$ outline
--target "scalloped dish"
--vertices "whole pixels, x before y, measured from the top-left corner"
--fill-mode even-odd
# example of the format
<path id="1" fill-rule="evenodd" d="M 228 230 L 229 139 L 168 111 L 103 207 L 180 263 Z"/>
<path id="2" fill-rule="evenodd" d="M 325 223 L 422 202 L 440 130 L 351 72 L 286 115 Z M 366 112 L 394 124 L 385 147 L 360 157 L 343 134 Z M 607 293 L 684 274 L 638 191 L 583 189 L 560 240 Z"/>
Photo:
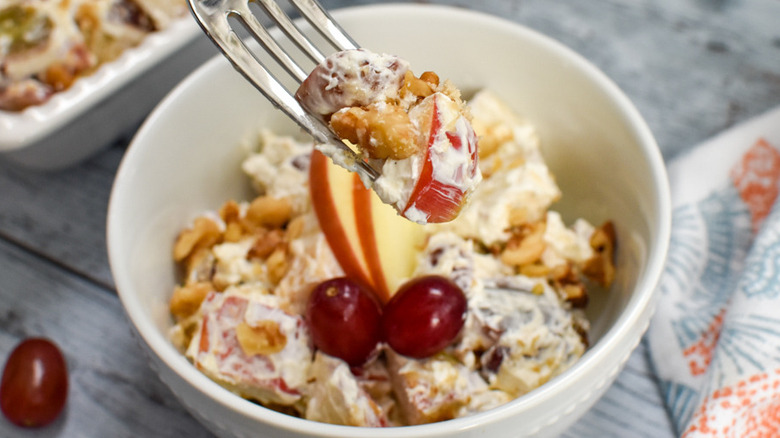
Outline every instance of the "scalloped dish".
<path id="1" fill-rule="evenodd" d="M 198 36 L 199 31 L 187 14 L 186 3 L 182 0 L 73 0 L 69 1 L 19 0 L 0 1 L 0 154 L 19 152 L 64 128 L 88 111 Z M 75 145 L 73 153 L 65 154 L 63 162 L 67 164 L 91 153 L 94 149 Z M 112 124 L 124 128 L 122 120 L 112 118 Z M 145 90 L 139 101 L 155 93 Z M 80 143 L 80 137 L 76 136 L 67 143 Z M 60 146 L 67 149 L 68 145 L 60 138 Z"/>

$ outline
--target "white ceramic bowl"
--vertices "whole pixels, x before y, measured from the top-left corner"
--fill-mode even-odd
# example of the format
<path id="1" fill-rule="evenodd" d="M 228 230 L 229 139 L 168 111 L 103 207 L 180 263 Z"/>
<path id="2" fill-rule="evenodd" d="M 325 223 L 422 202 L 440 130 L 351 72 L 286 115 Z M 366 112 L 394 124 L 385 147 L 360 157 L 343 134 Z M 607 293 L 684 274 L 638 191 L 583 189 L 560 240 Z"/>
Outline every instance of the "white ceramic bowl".
<path id="1" fill-rule="evenodd" d="M 111 266 L 122 303 L 148 351 L 154 369 L 195 416 L 221 437 L 408 437 L 501 437 L 552 436 L 566 429 L 597 400 L 617 375 L 646 328 L 652 311 L 653 293 L 666 255 L 671 221 L 669 194 L 663 162 L 654 140 L 641 116 L 615 85 L 581 57 L 545 36 L 501 19 L 460 9 L 419 5 L 384 5 L 335 11 L 334 15 L 358 41 L 375 51 L 397 54 L 409 60 L 415 71 L 432 70 L 452 79 L 462 90 L 495 89 L 515 110 L 535 123 L 543 143 L 543 152 L 563 191 L 563 199 L 556 207 L 567 219 L 583 216 L 596 223 L 613 218 L 618 233 L 617 278 L 608 294 L 594 296 L 588 312 L 593 323 L 592 346 L 574 367 L 518 400 L 484 413 L 434 424 L 377 430 L 315 423 L 275 412 L 233 395 L 197 371 L 168 341 L 168 331 L 172 324 L 167 305 L 175 280 L 170 248 L 178 231 L 188 220 L 230 198 L 247 198 L 248 185 L 238 166 L 244 154 L 241 144 L 266 126 L 290 134 L 299 130 L 273 107 L 221 58 L 212 60 L 185 80 L 150 116 L 134 140 L 119 169 L 111 197 L 108 219 L 108 245 Z"/>
<path id="2" fill-rule="evenodd" d="M 214 54 L 215 50 L 189 14 L 172 22 L 168 28 L 151 34 L 138 46 L 127 50 L 117 59 L 100 67 L 96 72 L 77 81 L 68 89 L 55 95 L 46 103 L 28 108 L 20 112 L 0 111 L 0 158 L 28 168 L 44 170 L 61 169 L 79 163 L 107 146 L 120 135 L 137 126 L 171 89 L 196 67 Z"/>

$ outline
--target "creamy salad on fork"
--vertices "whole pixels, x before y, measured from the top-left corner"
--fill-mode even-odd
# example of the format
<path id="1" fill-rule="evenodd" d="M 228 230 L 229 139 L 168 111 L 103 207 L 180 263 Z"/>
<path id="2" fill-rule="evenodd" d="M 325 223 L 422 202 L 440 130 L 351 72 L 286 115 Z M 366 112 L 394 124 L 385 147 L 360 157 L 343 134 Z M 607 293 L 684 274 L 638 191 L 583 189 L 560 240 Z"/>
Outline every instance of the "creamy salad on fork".
<path id="1" fill-rule="evenodd" d="M 429 71 L 415 77 L 407 61 L 392 55 L 374 53 L 364 49 L 338 51 L 318 65 L 301 85 L 295 96 L 303 107 L 326 120 L 336 135 L 354 145 L 361 156 L 379 171 L 380 176 L 371 186 L 384 202 L 394 207 L 404 217 L 420 224 L 448 222 L 456 217 L 481 180 L 478 164 L 477 139 L 470 122 L 470 115 L 457 88 L 449 81 L 442 81 L 437 74 Z M 345 153 L 333 145 L 321 145 L 320 149 L 333 158 Z"/>

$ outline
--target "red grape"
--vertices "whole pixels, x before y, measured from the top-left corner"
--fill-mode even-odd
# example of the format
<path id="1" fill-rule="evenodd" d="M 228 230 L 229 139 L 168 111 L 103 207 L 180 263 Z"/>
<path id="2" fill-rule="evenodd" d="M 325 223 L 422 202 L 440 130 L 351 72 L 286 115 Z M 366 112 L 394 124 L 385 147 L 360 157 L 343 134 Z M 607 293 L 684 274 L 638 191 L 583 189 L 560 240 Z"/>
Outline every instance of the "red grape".
<path id="1" fill-rule="evenodd" d="M 464 323 L 467 307 L 467 300 L 462 290 L 451 280 L 440 276 L 431 275 L 415 278 L 402 285 L 385 306 L 382 322 L 382 327 L 385 340 L 393 350 L 403 355 L 418 359 L 428 357 L 440 351 L 452 342 L 460 331 Z"/>
<path id="2" fill-rule="evenodd" d="M 308 302 L 306 316 L 311 332 L 314 345 L 323 352 L 342 359 L 352 366 L 362 365 L 372 354 L 380 340 L 380 332 L 381 308 L 374 294 L 360 284 L 346 277 L 341 277 L 324 281 L 315 287 Z"/>
<path id="3" fill-rule="evenodd" d="M 38 427 L 46 425 L 55 420 L 62 410 L 66 402 L 68 390 L 68 379 L 66 362 L 59 348 L 49 340 L 41 338 L 28 338 L 16 346 L 7 359 L 0 384 L 0 407 L 7 418 L 16 425 L 24 427 Z"/>

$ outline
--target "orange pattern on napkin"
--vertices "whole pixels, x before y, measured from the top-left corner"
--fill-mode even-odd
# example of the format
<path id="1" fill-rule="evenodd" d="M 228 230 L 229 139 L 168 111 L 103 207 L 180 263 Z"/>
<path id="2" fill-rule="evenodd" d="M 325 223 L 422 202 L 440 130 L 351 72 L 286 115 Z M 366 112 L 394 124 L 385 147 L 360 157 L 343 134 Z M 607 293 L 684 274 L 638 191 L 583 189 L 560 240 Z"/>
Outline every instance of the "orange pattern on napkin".
<path id="1" fill-rule="evenodd" d="M 684 350 L 683 354 L 686 358 L 691 375 L 697 376 L 705 373 L 711 362 L 719 337 L 726 310 L 722 309 L 715 317 L 701 337 L 698 341 Z"/>
<path id="2" fill-rule="evenodd" d="M 778 181 L 780 181 L 780 152 L 763 139 L 759 139 L 745 154 L 742 159 L 731 171 L 731 176 L 740 196 L 751 211 L 753 231 L 757 231 L 769 213 L 778 193 Z"/>
<path id="3" fill-rule="evenodd" d="M 773 372 L 756 374 L 733 385 L 724 387 L 716 390 L 702 402 L 699 409 L 694 415 L 689 427 L 682 436 L 684 438 L 691 435 L 702 436 L 727 437 L 776 438 L 780 427 L 780 369 Z"/>

